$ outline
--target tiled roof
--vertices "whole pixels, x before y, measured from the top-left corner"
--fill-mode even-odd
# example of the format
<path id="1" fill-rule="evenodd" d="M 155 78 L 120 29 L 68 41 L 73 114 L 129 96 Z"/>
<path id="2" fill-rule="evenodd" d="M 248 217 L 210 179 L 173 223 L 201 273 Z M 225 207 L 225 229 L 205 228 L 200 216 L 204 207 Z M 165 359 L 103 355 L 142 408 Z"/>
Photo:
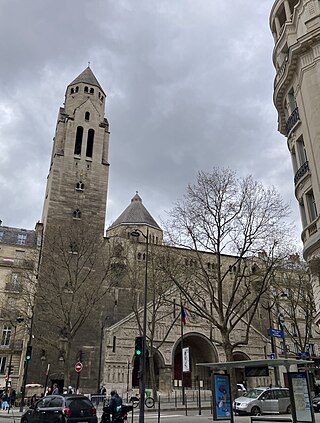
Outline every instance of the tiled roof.
<path id="1" fill-rule="evenodd" d="M 15 245 L 23 247 L 24 246 L 32 246 L 30 247 L 36 246 L 36 232 L 33 230 L 29 230 L 23 229 L 4 226 L 0 226 L 0 243 L 11 245 Z"/>
<path id="2" fill-rule="evenodd" d="M 121 224 L 142 224 L 151 226 L 157 229 L 162 230 L 159 226 L 142 203 L 141 197 L 136 193 L 132 199 L 130 204 L 117 219 L 113 223 L 110 227 L 111 228 Z"/>
<path id="3" fill-rule="evenodd" d="M 90 67 L 88 66 L 80 75 L 71 82 L 68 86 L 73 85 L 80 83 L 85 83 L 91 85 L 97 86 L 102 92 L 104 92 L 102 88 L 92 71 Z"/>

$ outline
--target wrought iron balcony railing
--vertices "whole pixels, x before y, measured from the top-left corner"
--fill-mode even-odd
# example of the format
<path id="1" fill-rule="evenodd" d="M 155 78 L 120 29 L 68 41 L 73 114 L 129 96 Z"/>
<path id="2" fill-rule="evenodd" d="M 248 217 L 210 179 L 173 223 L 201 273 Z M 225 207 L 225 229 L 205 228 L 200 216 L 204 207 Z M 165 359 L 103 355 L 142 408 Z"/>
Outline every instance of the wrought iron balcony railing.
<path id="1" fill-rule="evenodd" d="M 300 119 L 299 114 L 298 107 L 296 107 L 288 119 L 286 123 L 286 135 L 288 135 L 289 134 L 291 130 L 294 126 Z"/>
<path id="2" fill-rule="evenodd" d="M 309 172 L 309 165 L 307 160 L 303 165 L 299 168 L 294 177 L 294 183 L 295 185 L 299 182 L 301 178 Z"/>

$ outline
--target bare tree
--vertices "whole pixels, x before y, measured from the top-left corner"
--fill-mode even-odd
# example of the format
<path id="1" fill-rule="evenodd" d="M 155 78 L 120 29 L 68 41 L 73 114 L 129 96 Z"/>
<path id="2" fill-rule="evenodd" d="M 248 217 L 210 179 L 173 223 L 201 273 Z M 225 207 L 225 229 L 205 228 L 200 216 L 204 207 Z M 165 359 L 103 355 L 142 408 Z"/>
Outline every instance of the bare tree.
<path id="1" fill-rule="evenodd" d="M 304 261 L 300 260 L 298 255 L 294 255 L 291 260 L 285 262 L 282 269 L 277 274 L 271 290 L 274 306 L 273 308 L 275 320 L 278 320 L 280 312 L 283 316 L 284 322 L 284 330 L 287 341 L 294 346 L 291 352 L 295 354 L 309 352 L 310 348 L 310 342 L 313 338 L 313 328 L 315 312 L 315 306 L 312 286 L 310 274 L 307 265 Z M 311 349 L 310 355 L 315 354 Z"/>
<path id="2" fill-rule="evenodd" d="M 138 242 L 136 238 L 132 238 L 131 241 L 121 243 L 122 250 L 120 255 L 120 244 L 118 239 L 113 241 L 114 245 L 113 249 L 119 252 L 115 261 L 117 265 L 113 267 L 113 280 L 121 277 L 122 285 L 126 285 L 130 292 L 131 308 L 136 318 L 138 329 L 141 336 L 143 332 L 143 312 L 144 290 L 144 282 L 146 275 L 146 260 L 148 260 L 147 273 L 147 343 L 149 371 L 151 387 L 153 392 L 153 397 L 157 399 L 157 391 L 155 371 L 155 354 L 167 339 L 171 331 L 179 316 L 173 314 L 172 299 L 172 289 L 175 288 L 173 283 L 162 270 L 163 262 L 167 260 L 168 254 L 168 248 L 157 245 L 150 244 L 149 247 L 148 257 L 146 254 L 146 244 L 143 242 Z M 158 330 L 161 326 L 163 332 L 160 340 Z"/>
<path id="3" fill-rule="evenodd" d="M 273 273 L 287 252 L 289 243 L 290 225 L 285 221 L 289 213 L 288 206 L 284 204 L 279 195 L 273 188 L 265 188 L 250 177 L 240 178 L 231 170 L 214 168 L 211 173 L 199 172 L 196 183 L 188 186 L 185 196 L 169 213 L 169 218 L 166 224 L 168 238 L 172 244 L 184 248 L 176 251 L 176 258 L 174 266 L 165 266 L 163 269 L 179 288 L 192 312 L 205 319 L 218 329 L 220 336 L 212 341 L 223 347 L 227 361 L 233 361 L 233 351 L 236 347 L 247 345 L 249 341 L 250 327 L 254 320 L 259 300 L 268 288 Z M 247 322 L 240 339 L 232 336 L 243 322 Z M 232 372 L 232 387 L 236 386 L 235 376 Z"/>
<path id="4" fill-rule="evenodd" d="M 53 230 L 45 233 L 42 256 L 37 284 L 35 308 L 34 333 L 36 337 L 41 344 L 57 351 L 64 363 L 64 378 L 66 387 L 70 382 L 70 374 L 71 360 L 75 358 L 70 356 L 75 338 L 84 328 L 89 319 L 98 321 L 100 308 L 108 292 L 109 282 L 107 278 L 110 267 L 108 245 L 102 237 L 83 223 L 61 227 L 57 227 Z M 86 338 L 91 334 L 87 333 Z"/>

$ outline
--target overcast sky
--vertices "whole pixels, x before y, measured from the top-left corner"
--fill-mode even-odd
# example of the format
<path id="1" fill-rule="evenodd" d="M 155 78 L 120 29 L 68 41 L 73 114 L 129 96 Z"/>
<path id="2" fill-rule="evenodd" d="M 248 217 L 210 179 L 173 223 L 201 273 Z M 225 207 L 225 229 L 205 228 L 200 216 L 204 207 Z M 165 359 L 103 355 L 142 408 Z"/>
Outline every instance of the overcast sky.
<path id="1" fill-rule="evenodd" d="M 32 229 L 41 216 L 47 175 L 58 110 L 63 103 L 66 86 L 87 67 L 88 62 L 107 95 L 106 114 L 110 124 L 110 173 L 107 215 L 107 226 L 111 224 L 128 205 L 137 190 L 158 224 L 176 200 L 182 197 L 188 183 L 194 182 L 198 170 L 210 171 L 213 166 L 229 167 L 244 176 L 250 174 L 265 185 L 274 185 L 292 208 L 299 233 L 301 227 L 293 189 L 293 173 L 285 138 L 277 132 L 277 114 L 272 102 L 274 71 L 272 60 L 273 40 L 269 28 L 269 14 L 273 1 L 268 0 L 93 0 L 2 0 L 0 19 L 0 148 L 0 218 L 4 225 Z"/>

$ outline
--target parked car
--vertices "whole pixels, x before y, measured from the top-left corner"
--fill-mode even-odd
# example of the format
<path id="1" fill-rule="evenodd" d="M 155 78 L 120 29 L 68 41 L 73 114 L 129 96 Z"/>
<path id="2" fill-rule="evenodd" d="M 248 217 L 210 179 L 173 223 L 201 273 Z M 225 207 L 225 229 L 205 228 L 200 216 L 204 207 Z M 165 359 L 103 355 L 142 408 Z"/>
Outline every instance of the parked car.
<path id="1" fill-rule="evenodd" d="M 236 414 L 244 414 L 259 415 L 265 413 L 291 413 L 291 407 L 289 393 L 289 389 L 285 388 L 258 387 L 248 391 L 240 397 L 236 399 L 233 404 L 233 409 Z"/>
<path id="2" fill-rule="evenodd" d="M 39 400 L 23 413 L 21 417 L 21 423 L 78 423 L 82 422 L 93 423 L 97 423 L 96 410 L 91 401 L 85 395 L 48 395 Z"/>
<path id="3" fill-rule="evenodd" d="M 246 392 L 246 388 L 245 388 L 244 384 L 240 383 L 237 383 L 238 393 L 239 398 L 241 396 Z"/>
<path id="4" fill-rule="evenodd" d="M 312 403 L 314 412 L 320 412 L 320 396 L 317 396 L 312 399 Z"/>

